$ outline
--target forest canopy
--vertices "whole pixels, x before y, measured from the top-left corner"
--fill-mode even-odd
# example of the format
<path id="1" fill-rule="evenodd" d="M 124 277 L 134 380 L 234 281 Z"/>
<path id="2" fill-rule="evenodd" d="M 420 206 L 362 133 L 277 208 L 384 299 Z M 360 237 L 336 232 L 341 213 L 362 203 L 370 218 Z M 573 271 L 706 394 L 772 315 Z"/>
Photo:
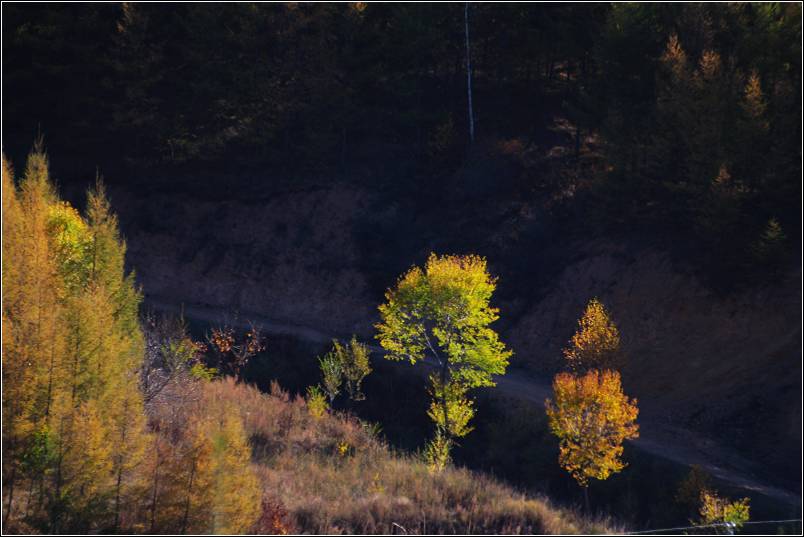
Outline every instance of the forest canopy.
<path id="1" fill-rule="evenodd" d="M 543 146 L 545 126 L 559 118 L 570 122 L 577 149 L 596 159 L 593 166 L 579 166 L 571 183 L 550 184 L 554 198 L 573 191 L 581 201 L 572 209 L 619 229 L 650 225 L 688 237 L 705 251 L 715 251 L 720 271 L 758 264 L 772 271 L 784 246 L 797 241 L 801 171 L 801 6 L 794 3 L 673 4 L 471 4 L 465 14 L 463 4 L 286 3 L 282 4 L 121 4 L 5 5 L 3 9 L 3 91 L 7 101 L 2 132 L 5 140 L 25 141 L 44 131 L 50 146 L 107 171 L 127 163 L 140 175 L 150 166 L 184 166 L 196 171 L 212 164 L 250 166 L 262 173 L 294 177 L 315 173 L 355 182 L 366 169 L 376 170 L 370 185 L 413 183 L 422 175 L 444 182 L 471 153 L 468 142 L 465 23 L 472 29 L 469 50 L 477 136 L 480 141 L 512 141 L 514 147 Z M 538 195 L 542 177 L 526 179 L 519 195 Z M 22 160 L 28 146 L 4 147 L 11 160 Z M 588 136 L 596 142 L 594 150 L 584 146 Z"/>

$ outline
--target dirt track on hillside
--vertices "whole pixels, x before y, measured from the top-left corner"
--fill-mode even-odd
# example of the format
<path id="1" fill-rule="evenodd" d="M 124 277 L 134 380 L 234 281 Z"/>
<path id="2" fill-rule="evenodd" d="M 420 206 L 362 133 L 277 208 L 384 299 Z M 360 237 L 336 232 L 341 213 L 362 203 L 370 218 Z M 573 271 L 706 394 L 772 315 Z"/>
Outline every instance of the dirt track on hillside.
<path id="1" fill-rule="evenodd" d="M 755 474 L 754 465 L 726 447 L 690 431 L 642 419 L 640 423 L 640 437 L 629 442 L 639 450 L 685 466 L 698 465 L 719 481 L 772 499 L 800 509 L 802 504 L 801 496 L 793 492 L 764 483 Z M 510 371 L 504 376 L 497 377 L 495 394 L 528 401 L 541 406 L 552 390 L 549 381 L 528 376 L 515 371 Z M 328 334 L 311 327 L 280 322 L 258 315 L 240 312 L 239 318 L 245 323 L 247 319 L 260 326 L 265 333 L 290 335 L 308 341 L 327 344 L 336 335 Z M 225 321 L 225 315 L 219 308 L 196 305 L 179 306 L 153 298 L 147 298 L 146 305 L 156 310 L 174 313 L 182 312 L 186 318 L 210 323 L 216 323 Z M 382 352 L 379 347 L 371 346 L 375 352 Z"/>

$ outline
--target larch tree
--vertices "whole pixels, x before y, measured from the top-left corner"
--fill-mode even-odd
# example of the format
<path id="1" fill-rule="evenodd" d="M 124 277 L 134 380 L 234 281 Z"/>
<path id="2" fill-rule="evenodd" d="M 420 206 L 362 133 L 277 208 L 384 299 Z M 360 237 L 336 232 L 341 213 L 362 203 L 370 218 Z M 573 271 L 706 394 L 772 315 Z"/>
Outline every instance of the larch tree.
<path id="1" fill-rule="evenodd" d="M 142 339 L 137 320 L 140 297 L 131 274 L 126 274 L 123 263 L 126 251 L 101 183 L 88 196 L 87 218 L 59 199 L 49 177 L 48 159 L 39 141 L 31 152 L 18 187 L 14 184 L 10 166 L 3 162 L 4 239 L 3 244 L 3 315 L 4 453 L 3 478 L 8 491 L 5 501 L 5 521 L 14 513 L 14 490 L 22 473 L 26 482 L 27 500 L 24 514 L 49 531 L 87 531 L 118 526 L 120 506 L 132 485 L 145 443 L 145 419 L 136 381 L 142 357 Z"/>
<path id="2" fill-rule="evenodd" d="M 591 370 L 579 377 L 569 373 L 559 373 L 553 381 L 553 398 L 545 401 L 550 430 L 560 439 L 559 454 L 559 463 L 582 487 L 588 510 L 588 488 L 590 479 L 606 480 L 611 474 L 621 471 L 626 465 L 621 459 L 624 440 L 638 438 L 639 429 L 636 420 L 638 413 L 637 401 L 626 396 L 622 390 L 619 373 L 612 371 Z"/>
<path id="3" fill-rule="evenodd" d="M 62 355 L 60 327 L 60 287 L 56 263 L 51 251 L 47 228 L 47 215 L 55 197 L 47 172 L 47 158 L 41 150 L 35 149 L 30 155 L 18 189 L 14 183 L 11 165 L 3 158 L 3 354 L 3 480 L 5 496 L 4 522 L 8 521 L 14 509 L 14 496 L 21 476 L 30 482 L 40 480 L 44 477 L 30 462 L 43 439 L 49 435 L 47 419 L 53 384 L 54 365 Z M 20 476 L 22 469 L 29 475 Z"/>
<path id="4" fill-rule="evenodd" d="M 489 325 L 498 319 L 498 309 L 491 306 L 490 301 L 497 282 L 488 272 L 485 258 L 474 255 L 460 256 L 431 254 L 423 268 L 415 266 L 401 277 L 394 288 L 387 291 L 386 302 L 379 307 L 382 321 L 376 325 L 380 345 L 387 351 L 386 358 L 393 360 L 409 360 L 412 365 L 426 360 L 436 366 L 436 373 L 430 375 L 430 388 L 433 399 L 430 415 L 436 423 L 437 437 L 443 440 L 448 449 L 453 440 L 470 432 L 468 421 L 472 414 L 471 404 L 466 395 L 471 388 L 494 386 L 493 375 L 501 375 L 505 373 L 511 353 Z"/>
<path id="5" fill-rule="evenodd" d="M 245 533 L 256 521 L 260 513 L 262 491 L 256 476 L 250 466 L 251 452 L 241 418 L 234 408 L 226 408 L 225 413 L 221 418 L 210 422 L 211 427 L 209 433 L 212 444 L 212 457 L 213 491 L 212 504 L 213 524 L 211 529 L 216 533 L 227 534 Z"/>

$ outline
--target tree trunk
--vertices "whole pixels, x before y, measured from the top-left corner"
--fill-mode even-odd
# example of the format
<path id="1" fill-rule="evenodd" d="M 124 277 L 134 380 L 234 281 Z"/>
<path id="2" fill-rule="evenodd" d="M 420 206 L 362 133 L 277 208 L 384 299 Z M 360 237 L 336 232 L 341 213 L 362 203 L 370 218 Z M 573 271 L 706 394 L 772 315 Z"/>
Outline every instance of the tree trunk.
<path id="1" fill-rule="evenodd" d="M 118 471 L 116 484 L 115 507 L 115 512 L 114 531 L 116 534 L 119 530 L 120 514 L 120 494 L 122 479 L 122 463 Z"/>
<path id="2" fill-rule="evenodd" d="M 10 514 L 12 510 L 13 504 L 13 500 L 14 488 L 16 476 L 16 465 L 12 465 L 12 471 L 11 476 L 9 482 L 9 489 L 8 504 L 7 506 L 3 524 L 7 525 Z"/>
<path id="3" fill-rule="evenodd" d="M 466 53 L 467 92 L 468 96 L 468 107 L 469 133 L 470 143 L 473 143 L 474 139 L 474 120 L 471 77 L 471 63 L 470 50 L 469 27 L 469 2 L 465 2 L 465 31 Z"/>
<path id="4" fill-rule="evenodd" d="M 444 427 L 447 438 L 451 438 L 449 426 L 447 397 L 446 390 L 448 369 L 449 365 L 448 358 L 445 356 L 443 365 L 440 373 L 442 389 L 441 400 L 444 418 Z"/>
<path id="5" fill-rule="evenodd" d="M 150 511 L 150 526 L 149 533 L 154 533 L 155 525 L 156 510 L 158 491 L 159 475 L 158 471 L 160 462 L 158 459 L 155 463 L 155 468 L 153 478 L 153 489 L 151 506 Z M 160 455 L 157 453 L 157 458 Z"/>
<path id="6" fill-rule="evenodd" d="M 184 534 L 186 533 L 190 507 L 191 501 L 191 497 L 193 484 L 196 467 L 196 461 L 194 458 L 192 463 L 191 471 L 188 488 L 187 498 L 184 511 L 180 533 Z"/>
<path id="7" fill-rule="evenodd" d="M 589 514 L 591 513 L 590 509 L 590 505 L 588 491 L 588 485 L 583 487 L 584 499 L 586 513 Z"/>

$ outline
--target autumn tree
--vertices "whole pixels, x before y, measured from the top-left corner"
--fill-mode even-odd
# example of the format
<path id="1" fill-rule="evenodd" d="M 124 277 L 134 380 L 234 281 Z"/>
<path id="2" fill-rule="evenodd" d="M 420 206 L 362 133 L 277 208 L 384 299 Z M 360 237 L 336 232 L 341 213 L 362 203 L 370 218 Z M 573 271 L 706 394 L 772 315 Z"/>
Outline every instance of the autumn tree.
<path id="1" fill-rule="evenodd" d="M 342 365 L 345 389 L 351 401 L 359 401 L 366 398 L 362 391 L 362 383 L 367 375 L 371 373 L 372 369 L 370 363 L 370 351 L 367 345 L 358 341 L 354 334 L 348 344 L 342 344 L 336 340 L 333 343 L 333 349 L 339 360 Z"/>
<path id="2" fill-rule="evenodd" d="M 578 329 L 571 339 L 569 347 L 565 348 L 563 352 L 569 366 L 573 371 L 582 372 L 592 369 L 616 369 L 621 365 L 622 359 L 620 351 L 620 337 L 618 329 L 604 305 L 597 298 L 592 298 L 587 305 L 583 315 L 578 321 Z"/>
<path id="3" fill-rule="evenodd" d="M 262 335 L 260 327 L 249 321 L 249 327 L 243 335 L 239 338 L 234 327 L 228 324 L 214 328 L 206 335 L 207 347 L 210 352 L 212 365 L 221 372 L 240 378 L 241 373 L 251 359 L 265 349 L 265 339 Z"/>
<path id="4" fill-rule="evenodd" d="M 212 513 L 213 517 L 211 530 L 215 533 L 228 534 L 245 533 L 256 521 L 260 513 L 262 491 L 256 476 L 251 468 L 251 451 L 242 421 L 236 410 L 224 406 L 210 422 L 208 432 L 212 447 Z"/>
<path id="5" fill-rule="evenodd" d="M 636 420 L 638 413 L 637 402 L 623 394 L 619 374 L 613 371 L 598 371 L 593 369 L 580 376 L 567 373 L 558 373 L 553 382 L 553 398 L 545 401 L 550 430 L 560 439 L 559 463 L 582 487 L 588 510 L 588 488 L 590 479 L 606 480 L 611 474 L 621 471 L 626 465 L 621 459 L 624 440 L 637 438 L 639 429 Z"/>
<path id="6" fill-rule="evenodd" d="M 48 159 L 39 140 L 30 155 L 18 187 L 14 183 L 9 165 L 3 164 L 4 241 L 3 296 L 3 419 L 5 520 L 17 513 L 49 532 L 117 528 L 122 501 L 130 495 L 137 480 L 136 470 L 147 442 L 143 409 L 136 382 L 142 354 L 142 341 L 137 319 L 140 295 L 124 266 L 125 248 L 100 180 L 89 194 L 85 217 L 60 200 L 50 180 Z M 21 476 L 26 481 L 26 511 L 15 513 L 14 493 Z"/>
<path id="7" fill-rule="evenodd" d="M 351 401 L 362 401 L 365 397 L 362 391 L 362 382 L 371 371 L 370 360 L 370 351 L 367 345 L 360 343 L 354 335 L 348 344 L 342 344 L 337 339 L 333 340 L 333 348 L 318 360 L 322 375 L 322 385 L 327 394 L 331 405 L 342 389 L 346 391 Z"/>
<path id="8" fill-rule="evenodd" d="M 85 216 L 59 199 L 49 177 L 47 157 L 39 143 L 30 156 L 18 187 L 14 182 L 11 168 L 3 158 L 3 448 L 4 522 L 48 532 L 124 532 L 142 531 L 243 533 L 251 527 L 259 514 L 261 491 L 250 464 L 251 451 L 240 417 L 235 410 L 204 394 L 194 372 L 201 350 L 181 322 L 148 326 L 149 338 L 143 338 L 138 314 L 140 294 L 124 265 L 125 245 L 101 181 L 89 192 Z M 218 350 L 227 356 L 226 365 L 234 375 L 263 345 L 258 330 L 251 329 L 240 342 L 220 331 Z"/>
<path id="9" fill-rule="evenodd" d="M 749 498 L 744 498 L 734 501 L 729 500 L 708 489 L 703 489 L 700 494 L 699 521 L 699 525 L 715 525 L 717 533 L 722 533 L 733 534 L 734 530 L 742 527 L 744 523 L 749 520 Z"/>
<path id="10" fill-rule="evenodd" d="M 690 519 L 691 524 L 694 522 L 690 518 L 697 514 L 700 506 L 700 497 L 702 492 L 710 489 L 712 479 L 710 475 L 698 465 L 693 465 L 685 478 L 680 481 L 677 487 L 674 500 Z"/>
<path id="11" fill-rule="evenodd" d="M 342 365 L 335 352 L 331 351 L 319 358 L 319 364 L 322 375 L 322 385 L 328 397 L 330 405 L 334 402 L 334 400 L 340 392 L 343 379 L 343 370 Z"/>
<path id="12" fill-rule="evenodd" d="M 198 390 L 190 390 L 194 397 L 177 397 L 171 400 L 172 404 L 159 407 L 152 418 L 156 429 L 154 447 L 148 454 L 145 473 L 148 477 L 142 520 L 142 530 L 151 533 L 205 534 L 214 533 L 244 533 L 258 518 L 262 492 L 251 464 L 251 451 L 238 408 L 219 399 L 214 392 L 204 390 L 210 384 L 195 380 Z M 172 386 L 165 390 L 187 390 L 190 386 Z"/>
<path id="13" fill-rule="evenodd" d="M 476 255 L 459 256 L 431 254 L 423 268 L 414 266 L 400 278 L 395 287 L 386 291 L 386 302 L 379 307 L 382 321 L 376 325 L 380 345 L 387 351 L 386 358 L 397 361 L 408 359 L 412 365 L 422 362 L 435 365 L 436 373 L 430 376 L 430 386 L 433 402 L 429 414 L 434 419 L 439 436 L 447 445 L 455 439 L 469 432 L 468 421 L 472 414 L 471 404 L 466 394 L 472 388 L 494 386 L 493 375 L 504 375 L 511 353 L 489 325 L 498 318 L 498 310 L 489 304 L 497 281 L 488 273 L 485 259 Z"/>

